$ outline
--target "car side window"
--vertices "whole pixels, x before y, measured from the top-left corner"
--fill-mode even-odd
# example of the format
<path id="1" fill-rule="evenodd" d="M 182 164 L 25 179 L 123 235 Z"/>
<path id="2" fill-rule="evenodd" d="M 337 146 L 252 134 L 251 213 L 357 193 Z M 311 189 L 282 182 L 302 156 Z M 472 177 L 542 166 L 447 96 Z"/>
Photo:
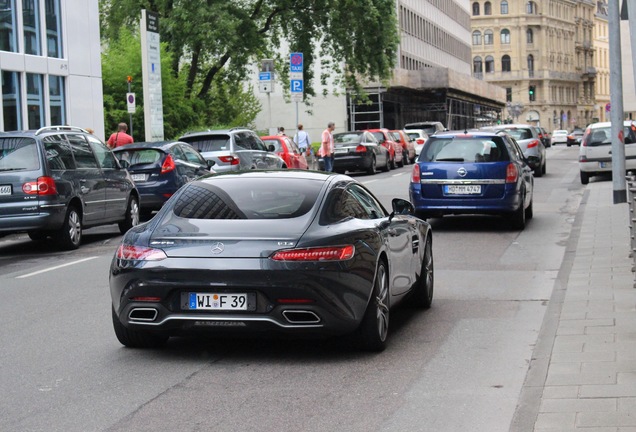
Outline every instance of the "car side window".
<path id="1" fill-rule="evenodd" d="M 344 188 L 334 188 L 327 198 L 327 202 L 320 222 L 323 224 L 335 223 L 352 218 L 361 219 L 369 219 L 369 214 L 355 197 L 348 190 Z"/>
<path id="2" fill-rule="evenodd" d="M 250 144 L 250 148 L 253 150 L 264 151 L 268 151 L 263 143 L 256 135 L 248 134 L 248 139 Z"/>
<path id="3" fill-rule="evenodd" d="M 176 146 L 172 146 L 169 150 L 169 154 L 176 160 L 187 161 L 187 159 L 185 155 L 181 149 L 178 145 L 174 145 Z"/>
<path id="4" fill-rule="evenodd" d="M 68 143 L 62 135 L 51 135 L 43 138 L 46 155 L 49 165 L 52 170 L 64 170 L 75 169 L 75 162 L 73 158 L 72 151 Z"/>
<path id="5" fill-rule="evenodd" d="M 96 138 L 91 136 L 86 136 L 94 153 L 101 167 L 105 169 L 115 169 L 119 167 L 115 157 L 109 149 L 100 141 Z"/>
<path id="6" fill-rule="evenodd" d="M 199 154 L 191 148 L 187 146 L 183 145 L 178 147 L 180 151 L 182 151 L 185 156 L 186 160 L 192 163 L 198 164 L 201 165 L 206 165 L 205 159 Z"/>
<path id="7" fill-rule="evenodd" d="M 285 138 L 285 141 L 287 145 L 288 149 L 295 153 L 300 153 L 300 151 L 295 142 L 294 141 L 288 138 Z"/>
<path id="8" fill-rule="evenodd" d="M 386 216 L 386 212 L 380 204 L 370 193 L 360 186 L 353 183 L 349 188 L 349 192 L 360 204 L 366 212 L 369 219 L 376 219 L 381 218 Z"/>
<path id="9" fill-rule="evenodd" d="M 80 135 L 68 134 L 67 138 L 70 144 L 77 168 L 80 169 L 95 168 L 99 168 L 97 161 L 89 145 L 84 136 Z"/>
<path id="10" fill-rule="evenodd" d="M 248 139 L 247 141 L 247 137 L 244 132 L 241 132 L 234 134 L 234 141 L 235 145 L 237 148 L 237 150 L 248 150 L 250 147 Z"/>

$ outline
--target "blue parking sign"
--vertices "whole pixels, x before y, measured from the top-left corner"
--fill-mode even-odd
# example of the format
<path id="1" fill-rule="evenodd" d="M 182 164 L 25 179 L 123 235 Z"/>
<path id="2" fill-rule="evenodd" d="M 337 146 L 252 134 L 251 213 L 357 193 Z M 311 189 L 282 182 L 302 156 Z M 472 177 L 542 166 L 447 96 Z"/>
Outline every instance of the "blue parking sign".
<path id="1" fill-rule="evenodd" d="M 303 80 L 290 80 L 290 89 L 292 93 L 302 93 L 303 91 Z"/>

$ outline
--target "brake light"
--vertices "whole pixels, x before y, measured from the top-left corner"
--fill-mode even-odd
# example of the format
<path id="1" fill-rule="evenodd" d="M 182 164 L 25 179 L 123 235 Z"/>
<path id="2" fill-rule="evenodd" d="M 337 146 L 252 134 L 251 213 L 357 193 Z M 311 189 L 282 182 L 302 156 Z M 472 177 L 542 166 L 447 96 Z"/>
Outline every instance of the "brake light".
<path id="1" fill-rule="evenodd" d="M 27 182 L 22 185 L 22 189 L 25 194 L 32 195 L 53 195 L 57 194 L 55 182 L 53 178 L 47 176 L 43 176 L 32 182 Z"/>
<path id="2" fill-rule="evenodd" d="M 164 161 L 161 168 L 161 173 L 159 174 L 164 174 L 173 171 L 176 167 L 174 160 L 171 155 L 168 155 Z"/>
<path id="3" fill-rule="evenodd" d="M 506 183 L 516 183 L 518 178 L 518 171 L 517 166 L 511 163 L 507 166 L 506 173 Z"/>
<path id="4" fill-rule="evenodd" d="M 586 162 L 588 161 L 586 155 L 580 155 L 579 158 L 579 162 Z"/>
<path id="5" fill-rule="evenodd" d="M 538 147 L 537 146 L 539 145 L 539 141 L 538 140 L 534 140 L 528 144 L 528 148 Z"/>
<path id="6" fill-rule="evenodd" d="M 421 181 L 421 173 L 420 169 L 419 164 L 416 163 L 413 168 L 412 173 L 411 183 L 420 183 Z"/>
<path id="7" fill-rule="evenodd" d="M 130 298 L 131 301 L 152 302 L 159 302 L 163 299 L 160 297 L 159 297 L 139 296 L 135 297 Z"/>
<path id="8" fill-rule="evenodd" d="M 351 259 L 354 255 L 355 251 L 355 247 L 352 245 L 347 245 L 343 246 L 321 247 L 283 250 L 275 252 L 270 258 L 275 261 L 343 261 Z"/>
<path id="9" fill-rule="evenodd" d="M 116 258 L 122 260 L 154 261 L 159 261 L 167 258 L 167 257 L 164 251 L 160 249 L 143 247 L 133 245 L 123 244 L 117 249 Z"/>
<path id="10" fill-rule="evenodd" d="M 355 150 L 357 152 L 363 153 L 367 151 L 367 149 L 363 144 L 362 146 L 361 144 L 357 146 Z"/>
<path id="11" fill-rule="evenodd" d="M 423 138 L 417 138 L 416 140 L 417 144 L 423 145 L 425 141 Z"/>
<path id="12" fill-rule="evenodd" d="M 313 303 L 316 301 L 312 299 L 302 298 L 280 298 L 276 300 L 276 301 L 281 304 L 308 304 Z"/>
<path id="13" fill-rule="evenodd" d="M 229 155 L 230 156 L 219 156 L 218 159 L 222 162 L 227 163 L 231 165 L 238 165 L 240 161 L 239 160 L 237 157 Z"/>

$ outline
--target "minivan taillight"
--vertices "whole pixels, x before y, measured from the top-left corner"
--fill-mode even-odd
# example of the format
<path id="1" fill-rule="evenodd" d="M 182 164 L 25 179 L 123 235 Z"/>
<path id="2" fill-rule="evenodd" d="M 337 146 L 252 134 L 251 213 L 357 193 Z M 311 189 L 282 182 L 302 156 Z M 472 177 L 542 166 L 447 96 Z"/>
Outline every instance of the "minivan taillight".
<path id="1" fill-rule="evenodd" d="M 506 183 L 516 183 L 518 178 L 518 171 L 517 166 L 511 163 L 507 166 L 506 173 Z"/>
<path id="2" fill-rule="evenodd" d="M 176 167 L 174 160 L 171 155 L 168 155 L 164 161 L 161 168 L 161 173 L 159 174 L 164 174 L 173 171 Z"/>
<path id="3" fill-rule="evenodd" d="M 27 182 L 22 185 L 22 189 L 25 194 L 32 195 L 53 195 L 57 194 L 55 182 L 53 178 L 47 176 L 43 176 L 38 178 L 36 182 Z"/>
<path id="4" fill-rule="evenodd" d="M 218 158 L 221 162 L 228 163 L 231 165 L 238 165 L 240 162 L 239 158 L 230 155 L 228 156 L 219 156 Z"/>
<path id="5" fill-rule="evenodd" d="M 420 183 L 421 181 L 421 173 L 420 169 L 419 164 L 416 163 L 413 168 L 411 182 L 416 183 Z"/>

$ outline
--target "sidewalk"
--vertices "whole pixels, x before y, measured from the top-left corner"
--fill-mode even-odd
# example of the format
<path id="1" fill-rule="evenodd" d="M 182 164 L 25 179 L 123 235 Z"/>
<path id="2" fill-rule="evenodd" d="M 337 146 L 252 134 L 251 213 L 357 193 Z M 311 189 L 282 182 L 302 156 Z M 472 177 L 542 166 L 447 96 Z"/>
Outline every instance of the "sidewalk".
<path id="1" fill-rule="evenodd" d="M 599 181 L 588 184 L 576 217 L 563 262 L 531 362 L 511 431 L 557 432 L 636 432 L 636 292 L 632 270 L 634 260 L 630 257 L 629 214 L 628 204 L 612 204 L 612 181 Z"/>

